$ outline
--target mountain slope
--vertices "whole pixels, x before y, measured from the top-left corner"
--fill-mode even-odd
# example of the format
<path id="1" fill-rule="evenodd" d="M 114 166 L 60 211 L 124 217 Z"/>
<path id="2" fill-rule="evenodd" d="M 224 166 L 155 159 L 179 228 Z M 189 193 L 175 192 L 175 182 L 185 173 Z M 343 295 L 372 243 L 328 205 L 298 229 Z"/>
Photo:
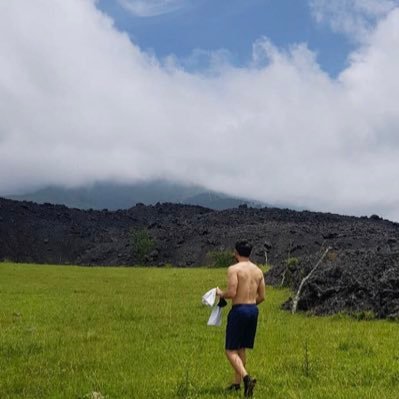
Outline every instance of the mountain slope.
<path id="1" fill-rule="evenodd" d="M 226 209 L 236 207 L 244 203 L 258 206 L 258 207 L 266 205 L 259 202 L 231 197 L 217 192 L 209 191 L 202 187 L 196 186 L 189 186 L 163 181 L 150 181 L 127 185 L 111 183 L 97 183 L 91 186 L 76 188 L 67 188 L 51 186 L 33 192 L 20 195 L 10 195 L 6 197 L 10 199 L 31 201 L 38 203 L 48 203 L 64 205 L 72 208 L 87 209 L 107 209 L 112 210 L 123 209 L 127 209 L 133 206 L 137 203 L 142 203 L 146 205 L 155 204 L 158 202 L 166 202 L 199 205 L 213 209 Z"/>

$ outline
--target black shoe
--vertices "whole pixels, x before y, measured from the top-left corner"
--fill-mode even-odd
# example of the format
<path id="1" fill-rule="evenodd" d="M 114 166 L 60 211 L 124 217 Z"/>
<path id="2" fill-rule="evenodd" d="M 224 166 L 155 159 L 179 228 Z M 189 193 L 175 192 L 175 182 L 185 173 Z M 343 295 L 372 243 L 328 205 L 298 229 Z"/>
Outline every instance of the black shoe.
<path id="1" fill-rule="evenodd" d="M 254 379 L 250 376 L 248 375 L 244 377 L 244 397 L 252 397 L 253 395 L 253 391 L 255 387 L 256 383 L 256 379 Z"/>
<path id="2" fill-rule="evenodd" d="M 230 392 L 233 391 L 239 391 L 241 388 L 240 384 L 232 384 L 226 388 L 226 391 Z"/>

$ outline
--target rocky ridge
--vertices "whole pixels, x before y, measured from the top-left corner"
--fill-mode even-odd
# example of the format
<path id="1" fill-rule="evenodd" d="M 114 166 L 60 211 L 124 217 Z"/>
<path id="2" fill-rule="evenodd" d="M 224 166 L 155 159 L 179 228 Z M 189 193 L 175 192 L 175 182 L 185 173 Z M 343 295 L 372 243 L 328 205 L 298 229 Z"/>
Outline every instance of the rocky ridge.
<path id="1" fill-rule="evenodd" d="M 132 232 L 145 229 L 156 244 L 143 260 L 145 264 L 159 266 L 170 264 L 183 267 L 206 265 L 209 261 L 207 254 L 212 251 L 221 251 L 231 249 L 237 239 L 245 237 L 254 243 L 253 260 L 265 264 L 265 249 L 272 268 L 267 274 L 268 284 L 288 286 L 294 290 L 316 261 L 322 248 L 328 246 L 332 248 L 327 258 L 306 285 L 298 308 L 320 314 L 344 311 L 369 311 L 380 317 L 399 317 L 399 224 L 384 220 L 376 216 L 360 218 L 333 214 L 272 208 L 255 209 L 244 206 L 234 209 L 215 211 L 197 206 L 171 204 L 167 203 L 147 206 L 139 204 L 129 209 L 111 212 L 106 210 L 102 211 L 71 209 L 64 206 L 47 204 L 40 205 L 30 202 L 0 199 L 0 258 L 20 262 L 90 265 L 132 265 L 140 263 L 132 247 Z"/>

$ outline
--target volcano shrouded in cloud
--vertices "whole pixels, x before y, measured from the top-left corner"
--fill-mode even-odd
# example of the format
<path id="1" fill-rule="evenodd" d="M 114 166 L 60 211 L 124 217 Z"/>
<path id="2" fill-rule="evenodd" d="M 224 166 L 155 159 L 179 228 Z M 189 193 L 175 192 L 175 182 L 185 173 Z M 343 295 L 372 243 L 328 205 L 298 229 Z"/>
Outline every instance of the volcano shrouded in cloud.
<path id="1" fill-rule="evenodd" d="M 399 9 L 396 1 L 367 1 L 368 7 L 360 7 L 358 2 L 337 2 L 339 8 L 330 8 L 325 1 L 310 1 L 308 10 L 320 32 L 331 25 L 338 35 L 352 34 L 354 45 L 341 72 L 334 76 L 318 63 L 318 55 L 305 43 L 293 43 L 281 47 L 265 36 L 254 40 L 251 59 L 238 66 L 220 51 L 208 53 L 211 61 L 206 69 L 188 70 L 177 56 L 163 57 L 142 48 L 133 36 L 123 32 L 96 2 L 88 0 L 43 0 L 39 2 L 14 1 L 0 3 L 0 195 L 26 191 L 50 185 L 79 186 L 98 181 L 114 181 L 120 183 L 161 179 L 203 186 L 210 190 L 271 203 L 296 203 L 311 209 L 356 214 L 375 213 L 399 221 L 399 107 Z M 134 21 L 152 18 L 153 30 L 163 14 L 184 18 L 184 2 L 170 2 L 169 7 L 161 1 L 153 3 L 152 12 L 136 12 Z M 125 7 L 132 10 L 140 2 L 126 1 Z M 345 13 L 345 25 L 338 24 L 336 18 Z"/>

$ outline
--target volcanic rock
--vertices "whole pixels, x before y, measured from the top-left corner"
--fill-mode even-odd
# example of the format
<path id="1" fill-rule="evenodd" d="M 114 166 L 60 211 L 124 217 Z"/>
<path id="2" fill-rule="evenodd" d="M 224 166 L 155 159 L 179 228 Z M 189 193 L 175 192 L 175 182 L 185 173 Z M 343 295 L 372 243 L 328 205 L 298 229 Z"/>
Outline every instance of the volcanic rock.
<path id="1" fill-rule="evenodd" d="M 232 251 L 235 241 L 244 238 L 249 239 L 254 244 L 253 261 L 264 265 L 266 254 L 268 263 L 272 266 L 266 277 L 267 283 L 277 286 L 284 285 L 295 291 L 303 278 L 316 263 L 322 249 L 328 246 L 332 248 L 326 259 L 304 286 L 297 309 L 320 314 L 348 311 L 353 313 L 365 311 L 371 312 L 378 317 L 396 318 L 399 314 L 399 225 L 374 215 L 370 217 L 355 217 L 305 211 L 300 212 L 286 209 L 243 207 L 221 211 L 216 211 L 198 206 L 182 205 L 166 203 L 147 206 L 139 204 L 127 210 L 105 211 L 71 209 L 64 206 L 0 199 L 0 259 L 21 262 L 58 264 L 99 265 L 127 265 L 144 264 L 157 266 L 168 264 L 184 267 L 206 265 L 209 260 L 209 253 L 215 251 Z M 154 244 L 146 256 L 140 258 L 134 249 L 133 236 L 137 230 L 146 230 Z"/>

